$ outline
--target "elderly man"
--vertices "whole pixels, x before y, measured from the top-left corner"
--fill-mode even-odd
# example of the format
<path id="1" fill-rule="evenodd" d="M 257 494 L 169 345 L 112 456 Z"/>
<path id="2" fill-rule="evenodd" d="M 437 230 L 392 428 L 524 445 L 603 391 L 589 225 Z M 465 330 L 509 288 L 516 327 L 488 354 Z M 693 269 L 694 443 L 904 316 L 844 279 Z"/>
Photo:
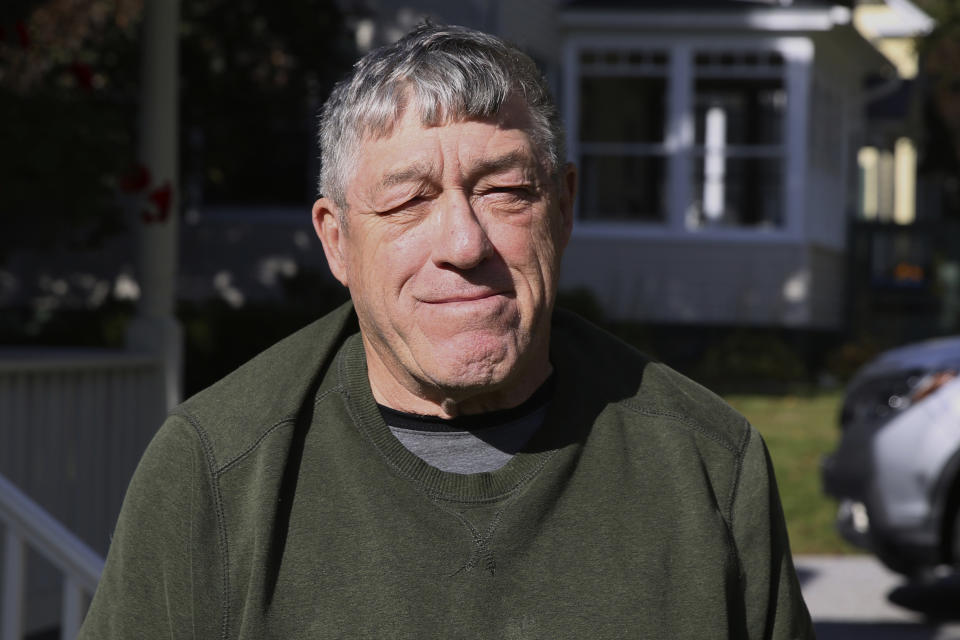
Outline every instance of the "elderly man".
<path id="1" fill-rule="evenodd" d="M 360 61 L 323 107 L 321 192 L 312 216 L 332 272 L 350 291 L 352 302 L 270 349 L 176 410 L 151 443 L 129 488 L 104 573 L 82 633 L 82 638 L 581 638 L 807 638 L 813 634 L 793 568 L 777 492 L 763 442 L 746 421 L 710 393 L 576 317 L 553 310 L 561 255 L 571 233 L 575 172 L 564 160 L 563 135 L 553 102 L 531 59 L 496 38 L 461 28 L 425 26 Z"/>

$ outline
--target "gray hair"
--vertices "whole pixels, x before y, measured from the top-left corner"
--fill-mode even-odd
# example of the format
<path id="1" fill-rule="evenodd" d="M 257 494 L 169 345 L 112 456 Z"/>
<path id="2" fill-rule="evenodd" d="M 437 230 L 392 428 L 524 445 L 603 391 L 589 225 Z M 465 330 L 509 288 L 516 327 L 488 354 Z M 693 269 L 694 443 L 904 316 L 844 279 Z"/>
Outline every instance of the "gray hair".
<path id="1" fill-rule="evenodd" d="M 320 148 L 322 164 L 319 182 L 320 192 L 334 202 L 342 211 L 346 211 L 346 186 L 354 167 L 356 153 L 364 139 L 377 139 L 389 136 L 411 102 L 425 127 L 472 119 L 488 119 L 496 116 L 510 95 L 519 95 L 528 107 L 532 122 L 530 133 L 537 151 L 554 176 L 559 176 L 566 155 L 564 132 L 556 107 L 542 75 L 531 58 L 515 47 L 494 36 L 458 26 L 443 26 L 426 23 L 417 27 L 397 42 L 370 52 L 356 63 L 350 76 L 336 85 L 322 109 L 320 117 Z"/>

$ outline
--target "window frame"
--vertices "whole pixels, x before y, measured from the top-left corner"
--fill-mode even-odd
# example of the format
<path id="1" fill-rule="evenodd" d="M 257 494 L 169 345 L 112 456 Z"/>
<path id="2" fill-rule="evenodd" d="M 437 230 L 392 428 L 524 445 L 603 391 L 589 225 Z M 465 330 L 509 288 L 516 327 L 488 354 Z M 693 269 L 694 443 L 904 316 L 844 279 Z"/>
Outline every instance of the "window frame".
<path id="1" fill-rule="evenodd" d="M 667 93 L 664 149 L 667 156 L 666 199 L 668 205 L 664 223 L 649 222 L 588 220 L 581 217 L 581 202 L 576 203 L 574 235 L 593 237 L 643 237 L 679 240 L 705 239 L 723 241 L 795 242 L 801 239 L 805 201 L 810 86 L 813 69 L 813 44 L 810 38 L 797 36 L 712 36 L 704 34 L 682 34 L 670 36 L 648 33 L 623 34 L 582 33 L 569 35 L 564 42 L 563 60 L 564 64 L 563 110 L 568 127 L 568 157 L 579 167 L 583 156 L 583 144 L 580 138 L 580 81 L 584 74 L 580 60 L 583 52 L 611 50 L 665 51 L 667 56 Z M 695 54 L 747 51 L 760 54 L 777 52 L 783 59 L 780 78 L 787 96 L 780 147 L 781 167 L 781 224 L 775 227 L 709 226 L 691 230 L 685 226 L 686 209 L 692 203 L 694 163 L 697 157 L 694 116 Z"/>

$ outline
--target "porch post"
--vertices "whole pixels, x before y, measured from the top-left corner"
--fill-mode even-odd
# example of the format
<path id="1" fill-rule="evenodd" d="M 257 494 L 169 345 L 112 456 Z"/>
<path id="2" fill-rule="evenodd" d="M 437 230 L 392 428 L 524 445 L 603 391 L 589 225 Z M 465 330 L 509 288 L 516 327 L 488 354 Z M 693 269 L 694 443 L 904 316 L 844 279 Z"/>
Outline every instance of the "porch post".
<path id="1" fill-rule="evenodd" d="M 140 82 L 139 163 L 148 179 L 147 196 L 135 220 L 137 243 L 137 274 L 140 290 L 137 314 L 128 331 L 127 346 L 131 350 L 155 354 L 161 359 L 163 367 L 163 389 L 166 407 L 170 408 L 179 402 L 181 393 L 182 331 L 174 313 L 177 264 L 178 192 L 178 42 L 179 0 L 145 0 Z"/>

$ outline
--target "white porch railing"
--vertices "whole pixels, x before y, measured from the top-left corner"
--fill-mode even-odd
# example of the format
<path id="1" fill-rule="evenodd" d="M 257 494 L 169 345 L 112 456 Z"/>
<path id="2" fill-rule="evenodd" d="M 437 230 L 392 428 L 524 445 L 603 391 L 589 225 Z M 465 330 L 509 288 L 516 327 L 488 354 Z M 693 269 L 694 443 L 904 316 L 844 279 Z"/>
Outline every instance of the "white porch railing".
<path id="1" fill-rule="evenodd" d="M 98 554 L 105 554 L 128 482 L 139 459 L 166 412 L 162 363 L 158 357 L 118 350 L 19 348 L 0 350 L 0 502 L 0 535 L 5 536 L 0 564 L 3 578 L 0 595 L 0 640 L 22 640 L 23 635 L 60 626 L 63 638 L 74 639 L 87 602 L 84 594 L 94 589 L 102 562 Z"/>
<path id="2" fill-rule="evenodd" d="M 0 640 L 24 640 L 24 609 L 26 544 L 30 546 L 63 572 L 60 636 L 62 640 L 75 640 L 86 610 L 84 594 L 92 595 L 102 572 L 104 560 L 78 538 L 4 477 L 0 474 L 0 518 L 6 526 L 3 556 L 3 574 L 0 607 Z"/>

